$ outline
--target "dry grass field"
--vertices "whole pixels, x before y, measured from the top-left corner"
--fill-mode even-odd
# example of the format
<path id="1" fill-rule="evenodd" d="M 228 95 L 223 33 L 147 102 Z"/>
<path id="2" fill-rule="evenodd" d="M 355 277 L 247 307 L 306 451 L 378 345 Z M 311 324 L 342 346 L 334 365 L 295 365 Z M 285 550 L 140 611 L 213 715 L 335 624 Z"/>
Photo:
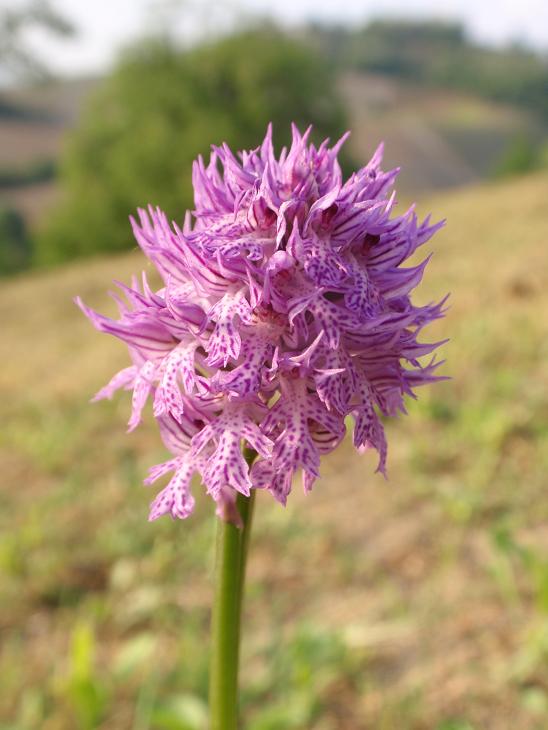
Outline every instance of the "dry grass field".
<path id="1" fill-rule="evenodd" d="M 449 316 L 432 328 L 431 337 L 451 337 L 443 352 L 452 380 L 433 387 L 409 406 L 410 416 L 389 425 L 389 481 L 374 475 L 374 455 L 358 457 L 347 444 L 324 463 L 323 477 L 308 498 L 296 489 L 285 511 L 264 493 L 259 495 L 251 549 L 243 653 L 243 705 L 246 730 L 544 730 L 548 725 L 548 311 L 548 175 L 469 189 L 421 202 L 420 211 L 449 219 L 447 228 L 435 238 L 435 254 L 419 296 L 425 300 L 452 292 Z M 54 272 L 31 274 L 3 282 L 0 293 L 3 363 L 0 375 L 0 679 L 0 729 L 10 730 L 205 730 L 208 624 L 211 595 L 214 522 L 210 502 L 200 497 L 197 513 L 187 522 L 146 522 L 150 488 L 139 486 L 148 466 L 163 459 L 162 446 L 151 422 L 129 437 L 123 433 L 130 405 L 126 396 L 91 406 L 87 400 L 126 360 L 123 346 L 94 332 L 70 300 L 76 293 L 103 311 L 112 311 L 104 292 L 113 278 L 125 280 L 144 263 L 137 252 L 122 257 L 83 262 Z"/>

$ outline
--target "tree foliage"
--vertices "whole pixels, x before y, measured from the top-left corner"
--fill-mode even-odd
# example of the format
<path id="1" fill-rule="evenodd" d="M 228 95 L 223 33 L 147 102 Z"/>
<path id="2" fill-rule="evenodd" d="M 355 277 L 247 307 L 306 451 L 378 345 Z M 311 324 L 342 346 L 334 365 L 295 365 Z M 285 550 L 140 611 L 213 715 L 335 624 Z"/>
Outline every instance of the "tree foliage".
<path id="1" fill-rule="evenodd" d="M 493 177 L 498 178 L 506 178 L 531 172 L 543 166 L 542 153 L 542 146 L 535 142 L 525 135 L 518 135 L 511 140 L 498 163 L 493 171 Z"/>
<path id="2" fill-rule="evenodd" d="M 22 215 L 12 208 L 4 206 L 0 208 L 0 275 L 13 274 L 27 267 L 31 258 L 32 249 L 31 244 Z"/>
<path id="3" fill-rule="evenodd" d="M 330 68 L 309 49 L 269 27 L 261 30 L 251 30 L 183 52 L 165 40 L 152 40 L 138 45 L 127 51 L 111 76 L 97 91 L 78 129 L 74 132 L 61 168 L 61 179 L 66 197 L 39 239 L 39 261 L 53 262 L 101 251 L 120 250 L 133 245 L 127 218 L 137 207 L 149 203 L 163 207 L 169 216 L 179 220 L 186 208 L 192 207 L 191 162 L 199 154 L 207 154 L 211 143 L 227 142 L 237 149 L 254 147 L 262 140 L 268 121 L 274 122 L 276 141 L 287 142 L 291 120 L 303 126 L 314 123 L 317 137 L 336 136 L 345 130 L 345 121 L 342 107 L 335 94 Z"/>

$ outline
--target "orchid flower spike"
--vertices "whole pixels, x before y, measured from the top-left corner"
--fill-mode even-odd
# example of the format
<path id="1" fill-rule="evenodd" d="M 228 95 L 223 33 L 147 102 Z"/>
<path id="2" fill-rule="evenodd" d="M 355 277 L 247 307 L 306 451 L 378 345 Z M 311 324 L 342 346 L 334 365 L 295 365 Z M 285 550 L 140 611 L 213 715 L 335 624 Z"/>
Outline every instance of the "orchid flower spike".
<path id="1" fill-rule="evenodd" d="M 151 469 L 147 484 L 171 471 L 173 477 L 151 504 L 150 520 L 169 514 L 175 518 L 187 518 L 195 504 L 190 488 L 192 476 L 198 474 L 222 518 L 233 519 L 236 494 L 262 487 L 285 505 L 296 471 L 301 470 L 304 489 L 309 491 L 320 472 L 321 456 L 332 451 L 344 439 L 347 416 L 353 418 L 353 443 L 360 452 L 373 447 L 379 454 L 378 472 L 386 473 L 387 444 L 381 417 L 404 412 L 404 395 L 413 396 L 414 387 L 441 379 L 435 372 L 440 362 L 421 360 L 442 344 L 417 341 L 424 325 L 444 315 L 444 300 L 423 306 L 413 306 L 409 295 L 422 278 L 428 259 L 408 268 L 401 265 L 444 224 L 419 223 L 413 209 L 391 218 L 395 200 L 390 191 L 399 170 L 381 171 L 382 144 L 369 163 L 344 182 L 337 156 L 346 136 L 330 148 L 327 140 L 317 148 L 293 125 L 292 145 L 275 157 L 270 126 L 260 147 L 235 156 L 227 146 L 213 147 L 208 165 L 199 157 L 193 168 L 195 208 L 181 227 L 169 221 L 159 208 L 142 209 L 132 224 L 136 240 L 164 282 L 158 291 L 151 290 L 145 275 L 130 286 L 120 285 L 119 320 L 108 319 L 76 301 L 98 330 L 117 336 L 127 344 L 132 364 L 117 374 L 95 397 L 110 398 L 119 387 L 133 392 L 129 430 L 138 427 L 145 404 L 150 400 L 164 442 L 173 458 Z M 241 451 L 244 446 L 257 452 L 255 463 L 250 468 Z"/>

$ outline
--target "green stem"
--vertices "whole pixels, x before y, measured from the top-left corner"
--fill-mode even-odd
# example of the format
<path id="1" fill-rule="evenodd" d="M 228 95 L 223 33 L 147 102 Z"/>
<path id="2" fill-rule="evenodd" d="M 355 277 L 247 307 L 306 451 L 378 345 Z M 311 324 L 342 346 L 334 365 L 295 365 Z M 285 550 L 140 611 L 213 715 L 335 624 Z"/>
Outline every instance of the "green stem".
<path id="1" fill-rule="evenodd" d="M 219 520 L 217 543 L 216 569 L 217 573 L 212 619 L 212 639 L 210 673 L 210 730 L 238 730 L 238 677 L 241 616 L 244 590 L 246 561 L 253 511 L 255 490 L 251 490 L 251 497 L 238 494 L 236 505 L 243 525 L 239 527 L 232 523 Z M 245 455 L 246 461 L 251 465 L 256 453 L 246 449 Z"/>

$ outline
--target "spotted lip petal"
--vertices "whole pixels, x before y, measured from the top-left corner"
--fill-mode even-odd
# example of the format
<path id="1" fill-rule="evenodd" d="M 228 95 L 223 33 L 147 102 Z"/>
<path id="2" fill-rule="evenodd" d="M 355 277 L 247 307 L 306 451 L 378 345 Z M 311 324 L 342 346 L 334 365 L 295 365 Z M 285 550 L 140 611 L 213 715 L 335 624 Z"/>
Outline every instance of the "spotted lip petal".
<path id="1" fill-rule="evenodd" d="M 379 455 L 378 470 L 385 474 L 387 445 L 381 418 L 405 411 L 404 396 L 414 397 L 415 388 L 444 378 L 436 373 L 440 362 L 422 360 L 444 342 L 429 343 L 418 340 L 425 325 L 443 316 L 445 301 L 415 307 L 410 296 L 424 275 L 430 256 L 414 267 L 402 264 L 444 224 L 418 220 L 414 208 L 394 217 L 395 193 L 390 192 L 399 170 L 381 171 L 382 144 L 366 166 L 344 181 L 337 157 L 346 135 L 330 148 L 327 139 L 318 148 L 310 142 L 311 128 L 302 133 L 293 124 L 291 146 L 275 156 L 270 125 L 260 147 L 235 156 L 226 144 L 213 148 L 208 164 L 200 156 L 193 166 L 195 209 L 185 215 L 182 228 L 169 222 L 162 210 L 150 206 L 131 221 L 137 242 L 159 273 L 164 286 L 153 292 L 145 276 L 113 293 L 120 315 L 114 320 L 95 312 L 78 299 L 78 304 L 97 329 L 121 339 L 129 348 L 132 364 L 116 375 L 94 398 L 111 398 L 117 389 L 133 390 L 130 430 L 136 428 L 149 398 L 164 442 L 172 458 L 152 469 L 147 484 L 172 471 L 173 477 L 151 504 L 150 520 L 168 514 L 175 518 L 187 518 L 195 505 L 189 482 L 198 473 L 223 519 L 237 520 L 235 495 L 264 487 L 285 505 L 296 470 L 302 469 L 304 490 L 309 492 L 320 471 L 321 456 L 335 449 L 345 434 L 345 418 L 354 416 L 354 444 L 360 452 L 374 447 Z M 259 456 L 251 470 L 242 455 L 242 446 L 255 450 Z"/>

